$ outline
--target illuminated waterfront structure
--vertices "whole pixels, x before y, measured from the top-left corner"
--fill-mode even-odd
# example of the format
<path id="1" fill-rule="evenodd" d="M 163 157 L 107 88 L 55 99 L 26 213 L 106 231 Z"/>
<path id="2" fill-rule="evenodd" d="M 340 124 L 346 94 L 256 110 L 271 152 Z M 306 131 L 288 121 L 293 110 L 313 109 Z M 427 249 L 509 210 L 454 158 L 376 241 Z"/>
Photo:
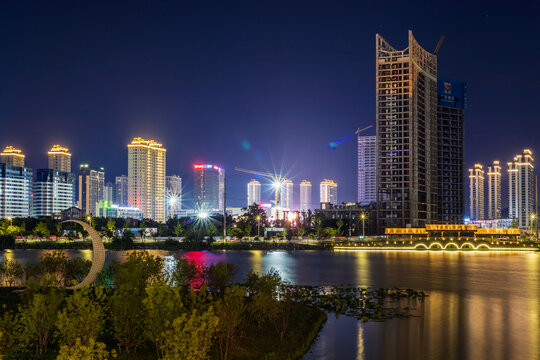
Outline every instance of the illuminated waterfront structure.
<path id="1" fill-rule="evenodd" d="M 337 197 L 337 185 L 334 181 L 326 179 L 324 179 L 320 184 L 320 202 L 321 204 L 328 203 L 333 205 L 337 205 L 338 202 Z"/>
<path id="2" fill-rule="evenodd" d="M 73 206 L 75 202 L 75 187 L 76 179 L 75 174 L 60 171 L 52 169 L 38 169 L 33 184 L 32 216 L 37 217 L 57 215 L 63 211 Z"/>
<path id="3" fill-rule="evenodd" d="M 80 166 L 78 178 L 78 204 L 84 215 L 85 214 L 96 215 L 96 206 L 97 202 L 104 200 L 104 185 L 105 173 L 102 167 L 100 169 L 89 167 L 86 163 Z"/>
<path id="4" fill-rule="evenodd" d="M 258 180 L 252 179 L 247 185 L 247 207 L 251 206 L 255 204 L 259 205 L 261 202 L 261 184 Z"/>
<path id="5" fill-rule="evenodd" d="M 484 171 L 482 165 L 476 163 L 473 169 L 469 169 L 470 195 L 470 214 L 471 220 L 484 220 L 484 178 Z"/>
<path id="6" fill-rule="evenodd" d="M 30 214 L 30 199 L 32 187 L 32 169 L 21 166 L 17 166 L 9 163 L 0 163 L 0 218 L 5 218 L 28 217 Z"/>
<path id="7" fill-rule="evenodd" d="M 166 177 L 167 202 L 166 211 L 166 216 L 169 217 L 174 216 L 175 212 L 182 209 L 182 178 L 177 175 L 170 175 Z"/>
<path id="8" fill-rule="evenodd" d="M 120 206 L 104 200 L 97 203 L 96 208 L 97 214 L 95 215 L 99 217 L 112 218 L 134 219 L 143 220 L 143 212 L 139 209 L 135 207 L 124 206 Z"/>
<path id="9" fill-rule="evenodd" d="M 526 148 L 521 155 L 520 153 L 514 157 L 513 161 L 508 163 L 509 185 L 509 217 L 516 220 L 520 229 L 530 229 L 531 216 L 534 212 L 534 188 L 533 161 L 532 152 Z"/>
<path id="10" fill-rule="evenodd" d="M 293 186 L 294 186 L 292 181 L 288 179 L 286 179 L 281 182 L 280 203 L 280 207 L 283 209 L 293 210 Z"/>
<path id="11" fill-rule="evenodd" d="M 408 35 L 408 46 L 403 50 L 398 50 L 392 46 L 380 35 L 376 34 L 376 54 L 377 142 L 377 220 L 379 231 L 387 227 L 416 227 L 435 222 L 437 218 L 437 91 L 437 56 L 423 49 L 409 30 Z"/>
<path id="12" fill-rule="evenodd" d="M 449 224 L 457 224 L 462 223 L 465 213 L 464 141 L 464 119 L 467 100 L 466 83 L 460 81 L 438 78 L 437 85 L 437 155 L 438 179 L 437 188 L 438 192 L 437 209 L 439 222 Z"/>
<path id="13" fill-rule="evenodd" d="M 224 207 L 225 185 L 225 170 L 222 168 L 214 164 L 207 164 L 197 163 L 193 165 L 194 173 L 194 198 L 196 206 L 208 210 L 218 210 L 222 211 Z"/>
<path id="14" fill-rule="evenodd" d="M 300 183 L 300 205 L 299 210 L 302 211 L 306 212 L 311 209 L 311 208 L 312 187 L 311 182 L 304 180 Z"/>
<path id="15" fill-rule="evenodd" d="M 357 182 L 358 186 L 358 194 L 357 201 L 361 204 L 368 204 L 376 201 L 377 188 L 376 183 L 377 156 L 376 155 L 376 136 L 357 136 L 357 148 L 358 152 L 357 156 L 358 166 Z"/>
<path id="16" fill-rule="evenodd" d="M 123 206 L 127 206 L 128 204 L 128 178 L 125 174 L 120 176 L 115 177 L 115 201 L 118 205 Z"/>
<path id="17" fill-rule="evenodd" d="M 143 213 L 144 218 L 148 218 L 160 222 L 164 222 L 166 218 L 166 211 L 165 207 L 166 195 L 165 173 L 166 169 L 166 150 L 158 143 L 153 140 L 146 140 L 136 136 L 128 146 L 128 205 L 140 209 Z"/>
<path id="18" fill-rule="evenodd" d="M 63 147 L 57 144 L 52 146 L 48 153 L 48 168 L 62 172 L 71 173 L 71 155 L 68 149 Z"/>
<path id="19" fill-rule="evenodd" d="M 24 167 L 25 163 L 25 155 L 21 153 L 23 152 L 21 150 L 17 149 L 12 146 L 6 146 L 3 152 L 0 153 L 0 163 L 3 163 L 12 165 L 20 167 Z"/>
<path id="20" fill-rule="evenodd" d="M 488 180 L 488 220 L 501 219 L 501 166 L 499 165 L 499 161 L 494 161 L 492 165 L 488 167 L 488 174 L 487 172 Z"/>

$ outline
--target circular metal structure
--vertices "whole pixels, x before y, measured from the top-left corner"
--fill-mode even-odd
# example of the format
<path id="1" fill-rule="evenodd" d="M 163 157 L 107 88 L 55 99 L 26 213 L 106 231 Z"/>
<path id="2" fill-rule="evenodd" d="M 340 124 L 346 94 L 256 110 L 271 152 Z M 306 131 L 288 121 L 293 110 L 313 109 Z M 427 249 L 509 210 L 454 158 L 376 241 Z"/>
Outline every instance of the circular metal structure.
<path id="1" fill-rule="evenodd" d="M 92 240 L 93 256 L 91 269 L 83 281 L 73 286 L 67 287 L 67 289 L 75 290 L 80 289 L 84 287 L 93 283 L 97 278 L 101 272 L 103 268 L 105 261 L 105 250 L 104 245 L 100 236 L 98 232 L 89 224 L 83 221 L 77 220 L 66 220 L 61 223 L 72 222 L 76 223 L 80 225 L 88 232 L 91 239 Z"/>

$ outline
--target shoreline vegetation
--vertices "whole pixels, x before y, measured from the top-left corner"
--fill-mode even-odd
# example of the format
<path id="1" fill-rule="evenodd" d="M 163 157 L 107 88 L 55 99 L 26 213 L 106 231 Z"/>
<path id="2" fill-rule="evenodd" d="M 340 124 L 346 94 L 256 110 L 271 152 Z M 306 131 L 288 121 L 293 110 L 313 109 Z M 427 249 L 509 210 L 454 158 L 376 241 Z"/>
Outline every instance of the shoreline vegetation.
<path id="1" fill-rule="evenodd" d="M 164 260 L 145 251 L 133 251 L 125 261 L 106 268 L 93 286 L 76 291 L 66 290 L 65 286 L 82 277 L 92 264 L 87 260 L 68 260 L 63 251 L 54 251 L 43 255 L 39 263 L 23 266 L 11 260 L 0 261 L 0 304 L 0 353 L 7 359 L 158 359 L 299 359 L 307 352 L 324 324 L 328 314 L 351 316 L 363 321 L 378 321 L 411 315 L 410 311 L 420 304 L 427 295 L 420 291 L 408 289 L 303 286 L 287 283 L 274 268 L 261 274 L 252 271 L 240 282 L 233 281 L 237 273 L 236 265 L 221 262 L 210 266 L 176 257 L 173 266 L 164 267 Z"/>

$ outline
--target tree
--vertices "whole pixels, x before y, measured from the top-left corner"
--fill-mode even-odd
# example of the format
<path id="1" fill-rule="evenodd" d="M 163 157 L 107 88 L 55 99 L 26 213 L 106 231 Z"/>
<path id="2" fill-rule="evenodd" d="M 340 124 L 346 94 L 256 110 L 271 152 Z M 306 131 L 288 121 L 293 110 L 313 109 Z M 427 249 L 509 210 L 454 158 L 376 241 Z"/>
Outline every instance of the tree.
<path id="1" fill-rule="evenodd" d="M 220 353 L 220 358 L 224 360 L 228 358 L 228 354 L 234 346 L 236 342 L 240 337 L 243 317 L 246 306 L 246 290 L 236 285 L 225 288 L 223 299 L 221 299 L 216 306 L 216 314 L 218 315 L 219 321 L 217 331 L 217 336 Z"/>
<path id="2" fill-rule="evenodd" d="M 185 312 L 180 316 L 174 319 L 172 329 L 166 331 L 166 339 L 164 349 L 164 360 L 203 360 L 209 358 L 208 353 L 212 344 L 212 340 L 215 334 L 219 319 L 215 315 L 212 307 L 204 311 L 193 310 L 189 314 Z"/>
<path id="3" fill-rule="evenodd" d="M 143 241 L 144 241 L 146 233 L 146 227 L 147 229 L 146 222 L 144 219 L 140 222 L 139 229 L 140 227 L 139 234 L 140 234 Z"/>
<path id="4" fill-rule="evenodd" d="M 168 274 L 168 281 L 172 286 L 189 287 L 192 289 L 199 290 L 206 280 L 206 269 L 203 264 L 188 260 L 179 256 L 175 261 L 174 265 Z"/>
<path id="5" fill-rule="evenodd" d="M 92 338 L 87 345 L 82 344 L 80 339 L 76 339 L 76 342 L 73 346 L 63 345 L 60 347 L 60 351 L 58 355 L 57 360 L 103 360 L 116 359 L 116 354 L 115 349 L 109 352 L 106 348 L 105 343 L 97 342 Z"/>
<path id="6" fill-rule="evenodd" d="M 0 318 L 0 354 L 5 355 L 17 354 L 20 355 L 27 352 L 28 343 L 22 335 L 22 329 L 20 320 L 20 316 L 16 315 L 13 311 L 5 311 L 5 305 L 4 306 L 4 312 Z"/>
<path id="7" fill-rule="evenodd" d="M 71 260 L 67 260 L 65 268 L 65 274 L 66 282 L 70 283 L 69 282 L 74 280 L 79 284 L 86 276 L 88 274 L 92 264 L 92 261 L 84 259 L 80 257 L 78 257 Z"/>
<path id="8" fill-rule="evenodd" d="M 33 231 L 33 233 L 41 238 L 47 238 L 50 236 L 50 232 L 45 222 L 39 222 L 36 226 Z"/>
<path id="9" fill-rule="evenodd" d="M 302 236 L 306 233 L 306 229 L 303 227 L 299 227 L 297 230 L 297 235 L 300 237 L 304 237 Z"/>
<path id="10" fill-rule="evenodd" d="M 66 298 L 66 305 L 58 315 L 56 323 L 57 330 L 59 335 L 58 338 L 61 345 L 76 346 L 78 341 L 79 345 L 88 346 L 91 342 L 96 340 L 102 331 L 105 322 L 106 314 L 105 310 L 106 298 L 103 288 L 99 287 L 91 289 L 87 287 L 79 291 L 76 291 Z"/>
<path id="11" fill-rule="evenodd" d="M 339 219 L 336 223 L 337 228 L 336 231 L 337 236 L 341 236 L 342 234 L 342 230 L 344 223 L 342 219 Z"/>
<path id="12" fill-rule="evenodd" d="M 112 237 L 115 229 L 116 229 L 116 224 L 113 218 L 109 218 L 107 222 L 106 229 L 107 227 L 107 235 L 108 237 Z"/>
<path id="13" fill-rule="evenodd" d="M 261 329 L 263 322 L 272 321 L 278 316 L 278 302 L 277 298 L 279 286 L 281 285 L 281 278 L 278 272 L 273 267 L 270 270 L 262 275 L 260 275 L 252 271 L 248 273 L 245 283 L 249 296 L 248 311 L 253 319 L 256 321 L 258 329 Z"/>
<path id="14" fill-rule="evenodd" d="M 175 225 L 173 233 L 178 237 L 184 236 L 185 230 L 184 228 L 180 222 L 179 222 Z"/>
<path id="15" fill-rule="evenodd" d="M 24 267 L 19 263 L 15 261 L 10 260 L 6 260 L 0 263 L 0 275 L 4 283 L 8 286 L 13 286 L 17 283 L 21 284 L 24 282 L 25 272 Z"/>
<path id="16" fill-rule="evenodd" d="M 206 272 L 206 276 L 209 288 L 215 292 L 220 294 L 224 293 L 226 287 L 229 286 L 232 280 L 237 273 L 238 269 L 235 264 L 226 263 L 221 261 L 216 264 L 209 266 Z"/>

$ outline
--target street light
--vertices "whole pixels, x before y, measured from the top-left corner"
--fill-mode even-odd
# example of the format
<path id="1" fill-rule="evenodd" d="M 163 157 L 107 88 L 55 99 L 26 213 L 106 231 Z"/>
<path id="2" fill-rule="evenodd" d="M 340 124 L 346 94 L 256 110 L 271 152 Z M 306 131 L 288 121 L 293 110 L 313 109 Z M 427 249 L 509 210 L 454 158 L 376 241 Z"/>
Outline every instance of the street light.
<path id="1" fill-rule="evenodd" d="M 534 221 L 535 225 L 535 238 L 537 242 L 538 240 L 538 216 L 535 214 L 533 213 L 530 215 L 531 219 L 531 227 L 532 229 L 532 224 Z"/>
<path id="2" fill-rule="evenodd" d="M 259 214 L 256 218 L 256 219 L 258 223 L 258 239 L 260 236 L 260 223 L 261 217 Z"/>
<path id="3" fill-rule="evenodd" d="M 10 222 L 10 226 L 12 226 L 12 217 L 7 217 L 8 221 Z"/>
<path id="4" fill-rule="evenodd" d="M 364 213 L 362 213 L 360 217 L 361 217 L 362 223 L 362 228 L 363 238 L 365 238 L 365 224 L 366 214 Z"/>

